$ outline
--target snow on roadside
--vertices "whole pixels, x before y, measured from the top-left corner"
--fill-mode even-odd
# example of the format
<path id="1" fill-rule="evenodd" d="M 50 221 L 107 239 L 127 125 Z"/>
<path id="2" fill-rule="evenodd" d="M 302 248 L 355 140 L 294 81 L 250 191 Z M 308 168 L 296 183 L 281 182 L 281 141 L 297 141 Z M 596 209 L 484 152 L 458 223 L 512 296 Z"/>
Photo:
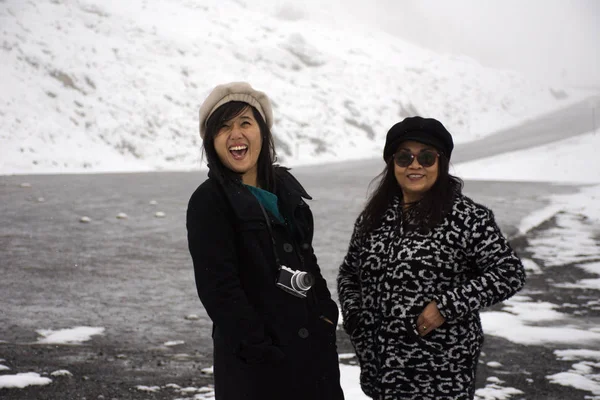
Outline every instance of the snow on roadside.
<path id="1" fill-rule="evenodd" d="M 523 234 L 527 234 L 528 246 L 527 251 L 531 253 L 532 260 L 527 260 L 528 272 L 538 274 L 549 268 L 580 268 L 591 274 L 596 274 L 598 278 L 583 279 L 574 283 L 552 283 L 553 287 L 575 289 L 600 290 L 600 249 L 598 245 L 598 235 L 600 231 L 600 185 L 585 187 L 572 194 L 551 196 L 550 205 L 523 220 L 519 230 Z M 560 307 L 567 307 L 567 304 L 554 304 L 536 300 L 530 296 L 518 295 L 504 302 L 503 311 L 482 312 L 481 316 L 485 334 L 502 337 L 512 342 L 527 345 L 562 344 L 585 347 L 589 345 L 597 346 L 600 342 L 600 329 L 590 329 L 572 316 L 554 310 Z M 600 399 L 600 351 L 580 349 L 570 350 L 556 350 L 555 354 L 559 360 L 578 360 L 569 370 L 546 376 L 550 382 L 590 392 L 595 397 L 585 397 L 591 399 Z M 550 219 L 554 222 L 550 227 L 534 230 Z"/>
<path id="2" fill-rule="evenodd" d="M 184 344 L 185 344 L 185 341 L 181 340 L 171 340 L 173 341 L 168 341 L 163 344 L 165 346 L 170 347 L 179 345 Z"/>
<path id="3" fill-rule="evenodd" d="M 512 395 L 516 395 L 523 394 L 521 390 L 509 387 L 504 387 L 500 386 L 505 382 L 496 377 L 488 377 L 487 380 L 486 387 L 476 390 L 475 397 L 476 400 L 506 400 L 511 399 Z"/>
<path id="4" fill-rule="evenodd" d="M 0 375 L 0 389 L 5 388 L 18 388 L 22 389 L 28 386 L 37 385 L 46 385 L 52 382 L 52 380 L 48 378 L 42 377 L 37 373 L 31 372 L 26 373 L 19 373 L 15 375 Z"/>
<path id="5" fill-rule="evenodd" d="M 52 372 L 50 375 L 55 377 L 60 376 L 66 376 L 70 377 L 74 375 L 70 372 L 70 371 L 62 369 L 61 370 L 57 370 Z"/>
<path id="6" fill-rule="evenodd" d="M 538 232 L 528 238 L 529 248 L 534 260 L 541 262 L 542 266 L 530 266 L 533 261 L 529 261 L 530 268 L 537 272 L 546 268 L 574 264 L 590 273 L 600 275 L 600 266 L 596 261 L 600 256 L 596 237 L 600 231 L 600 185 L 583 187 L 578 193 L 552 196 L 550 205 L 526 219 L 521 225 L 520 231 L 526 233 L 551 218 L 555 218 L 556 225 Z M 482 319 L 486 333 L 504 337 L 512 341 L 525 344 L 546 342 L 561 343 L 577 340 L 587 341 L 600 339 L 597 332 L 583 331 L 567 326 L 560 327 L 556 326 L 527 326 L 527 324 L 540 321 L 565 320 L 570 316 L 552 310 L 557 306 L 549 303 L 537 302 L 527 296 L 515 296 L 504 303 L 506 312 L 482 312 Z M 595 285 L 595 280 L 580 281 L 579 287 L 588 288 Z M 578 287 L 576 283 L 569 287 Z"/>
<path id="7" fill-rule="evenodd" d="M 600 343 L 600 332 L 596 332 L 581 328 L 575 325 L 544 326 L 534 325 L 529 325 L 534 322 L 528 319 L 530 313 L 519 315 L 514 315 L 507 312 L 490 311 L 481 313 L 481 318 L 485 334 L 504 338 L 514 343 L 526 345 L 565 344 L 571 344 L 575 343 L 582 344 L 596 344 Z M 569 320 L 569 316 L 564 315 L 565 320 Z M 529 303 L 532 305 L 537 303 Z"/>
<path id="8" fill-rule="evenodd" d="M 596 397 L 586 397 L 586 399 L 600 399 L 600 351 L 576 349 L 578 350 L 557 350 L 554 352 L 560 360 L 569 361 L 580 361 L 572 365 L 571 369 L 567 371 L 547 376 L 552 383 L 563 385 L 590 392 Z"/>
<path id="9" fill-rule="evenodd" d="M 193 400 L 215 400 L 215 395 L 214 390 L 212 386 L 200 387 L 187 387 L 183 388 L 176 384 L 168 384 L 162 387 L 160 386 L 151 386 L 139 385 L 135 387 L 135 389 L 142 392 L 151 393 L 157 393 L 164 389 L 169 389 L 175 392 L 180 395 L 188 396 L 192 395 L 194 397 L 176 397 L 175 400 L 182 400 L 186 399 Z"/>
<path id="10" fill-rule="evenodd" d="M 360 369 L 358 366 L 354 366 L 342 364 L 340 364 L 340 370 L 341 378 L 340 382 L 344 392 L 345 398 L 348 400 L 368 400 L 371 399 L 363 393 L 359 383 Z"/>
<path id="11" fill-rule="evenodd" d="M 526 219 L 521 225 L 520 231 L 525 234 L 550 218 L 555 218 L 555 226 L 537 232 L 528 238 L 529 248 L 533 259 L 542 263 L 541 271 L 545 268 L 576 265 L 600 276 L 600 268 L 595 261 L 600 257 L 596 236 L 600 230 L 600 185 L 586 187 L 574 194 L 552 196 L 550 205 Z M 547 324 L 543 327 L 535 324 L 540 321 L 568 321 L 570 316 L 553 310 L 559 306 L 550 303 L 540 302 L 525 296 L 515 296 L 504 303 L 504 312 L 482 312 L 482 321 L 486 334 L 499 336 L 519 344 L 568 343 L 581 343 L 600 342 L 600 333 L 572 325 Z M 568 285 L 574 288 L 598 288 L 595 278 Z M 564 284 L 554 284 L 558 287 L 564 287 Z"/>
<path id="12" fill-rule="evenodd" d="M 137 387 L 136 385 L 136 389 L 143 392 L 154 393 L 160 391 L 161 388 L 158 386 L 154 386 L 138 385 Z"/>
<path id="13" fill-rule="evenodd" d="M 46 329 L 41 329 L 36 331 L 43 338 L 38 339 L 38 343 L 47 344 L 78 344 L 90 340 L 92 336 L 103 334 L 106 328 L 98 327 L 89 327 L 81 326 L 67 329 L 56 330 Z"/>

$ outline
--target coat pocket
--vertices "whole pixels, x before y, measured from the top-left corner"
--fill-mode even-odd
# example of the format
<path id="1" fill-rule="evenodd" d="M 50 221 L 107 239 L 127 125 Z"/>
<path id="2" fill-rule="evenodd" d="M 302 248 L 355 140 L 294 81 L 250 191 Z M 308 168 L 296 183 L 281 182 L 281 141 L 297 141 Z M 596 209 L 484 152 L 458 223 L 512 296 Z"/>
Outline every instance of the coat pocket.
<path id="1" fill-rule="evenodd" d="M 371 363 L 375 360 L 374 344 L 374 333 L 369 330 L 365 325 L 365 312 L 361 311 L 357 317 L 358 321 L 354 330 L 349 336 L 356 353 L 358 359 L 361 366 L 366 364 Z"/>
<path id="2" fill-rule="evenodd" d="M 445 351 L 442 345 L 433 341 L 429 340 L 429 337 L 433 336 L 435 331 L 425 336 L 420 336 L 415 325 L 412 318 L 405 318 L 404 321 L 405 328 L 408 335 L 412 341 L 414 341 L 424 350 L 431 354 L 441 354 Z"/>

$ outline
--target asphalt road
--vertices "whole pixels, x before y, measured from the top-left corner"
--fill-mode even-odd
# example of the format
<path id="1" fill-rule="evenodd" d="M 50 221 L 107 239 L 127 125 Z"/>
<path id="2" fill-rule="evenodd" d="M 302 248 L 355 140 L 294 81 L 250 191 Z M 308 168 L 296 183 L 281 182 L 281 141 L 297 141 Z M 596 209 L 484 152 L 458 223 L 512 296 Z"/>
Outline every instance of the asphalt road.
<path id="1" fill-rule="evenodd" d="M 200 373 L 200 369 L 211 366 L 210 323 L 195 293 L 191 262 L 187 249 L 184 220 L 187 198 L 204 177 L 204 173 L 148 173 L 142 174 L 34 176 L 0 178 L 1 223 L 0 228 L 0 336 L 0 355 L 13 372 L 49 372 L 65 368 L 75 375 L 69 379 L 56 379 L 50 386 L 0 390 L 0 398 L 23 399 L 108 398 L 175 398 L 138 392 L 133 389 L 136 385 L 163 385 L 174 383 L 184 386 L 200 386 L 210 383 L 210 378 Z M 315 198 L 312 204 L 316 222 L 315 248 L 322 268 L 332 290 L 338 266 L 345 252 L 354 219 L 364 200 L 364 182 L 340 179 L 337 175 L 313 168 L 298 168 L 297 174 Z M 494 209 L 504 231 L 511 232 L 520 218 L 541 207 L 549 194 L 573 191 L 573 187 L 544 184 L 467 182 L 466 193 Z M 38 329 L 62 329 L 76 326 L 106 327 L 105 333 L 80 346 L 53 346 L 36 344 Z M 351 352 L 347 338 L 340 331 L 340 352 Z M 166 341 L 183 340 L 181 345 L 165 346 Z M 190 314 L 200 315 L 198 320 L 185 319 Z M 128 219 L 117 219 L 118 213 L 127 213 Z M 84 215 L 90 218 L 90 223 L 79 222 Z M 155 216 L 158 211 L 166 213 L 161 219 Z M 20 187 L 23 182 L 29 183 L 32 187 Z"/>

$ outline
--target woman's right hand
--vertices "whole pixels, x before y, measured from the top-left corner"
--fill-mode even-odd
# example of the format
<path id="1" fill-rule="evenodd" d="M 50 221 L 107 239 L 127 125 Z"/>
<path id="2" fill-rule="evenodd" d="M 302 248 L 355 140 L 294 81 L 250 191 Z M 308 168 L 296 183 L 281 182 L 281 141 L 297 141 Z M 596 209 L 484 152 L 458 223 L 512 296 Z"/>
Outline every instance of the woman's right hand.
<path id="1" fill-rule="evenodd" d="M 445 318 L 441 314 L 438 309 L 436 301 L 431 301 L 425 308 L 422 312 L 417 319 L 417 330 L 420 336 L 424 336 L 428 334 L 439 327 L 445 322 Z"/>

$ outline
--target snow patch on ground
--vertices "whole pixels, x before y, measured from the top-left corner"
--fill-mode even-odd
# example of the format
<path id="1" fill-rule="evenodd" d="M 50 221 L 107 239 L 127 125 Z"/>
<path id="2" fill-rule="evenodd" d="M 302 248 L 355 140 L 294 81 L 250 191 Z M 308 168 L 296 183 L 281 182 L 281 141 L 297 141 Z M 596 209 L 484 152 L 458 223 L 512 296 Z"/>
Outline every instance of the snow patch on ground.
<path id="1" fill-rule="evenodd" d="M 46 385 L 52 382 L 49 378 L 42 377 L 37 373 L 31 372 L 26 373 L 19 373 L 15 375 L 0 375 L 0 389 L 5 388 L 18 388 L 22 389 L 28 386 L 34 386 L 32 385 L 41 386 Z"/>
<path id="2" fill-rule="evenodd" d="M 528 252 L 532 253 L 532 260 L 523 260 L 528 272 L 538 274 L 549 268 L 580 268 L 591 274 L 598 275 L 598 278 L 583 279 L 573 283 L 554 283 L 553 287 L 592 290 L 600 290 L 600 250 L 598 243 L 600 228 L 600 185 L 585 187 L 574 194 L 554 196 L 549 206 L 523 221 L 520 229 L 522 233 L 528 232 Z M 481 316 L 484 330 L 487 335 L 499 336 L 516 343 L 527 345 L 566 344 L 576 344 L 583 347 L 587 344 L 600 345 L 600 329 L 591 329 L 569 315 L 556 311 L 557 308 L 569 307 L 569 304 L 556 304 L 534 300 L 531 296 L 517 295 L 504 302 L 503 311 L 482 312 Z M 594 396 L 600 395 L 600 351 L 582 348 L 569 350 L 555 350 L 556 359 L 567 361 L 578 361 L 568 370 L 546 377 L 550 382 L 587 391 Z M 550 226 L 539 230 L 540 225 L 551 219 L 555 222 Z M 588 307 L 599 307 L 598 301 L 590 301 Z M 485 388 L 496 389 L 493 385 Z M 600 397 L 588 397 L 596 399 Z"/>
<path id="3" fill-rule="evenodd" d="M 186 399 L 199 400 L 214 400 L 215 398 L 214 390 L 212 386 L 202 387 L 187 387 L 183 388 L 176 384 L 168 384 L 162 387 L 158 386 L 147 386 L 139 385 L 134 388 L 140 391 L 150 393 L 157 393 L 163 389 L 167 389 L 171 390 L 180 395 L 184 395 L 186 396 L 193 395 L 193 397 L 188 397 L 182 398 L 176 397 L 175 400 L 182 400 Z"/>
<path id="4" fill-rule="evenodd" d="M 185 344 L 185 341 L 181 340 L 176 340 L 172 341 L 168 341 L 164 343 L 165 346 L 170 347 L 179 345 L 184 344 Z"/>
<path id="5" fill-rule="evenodd" d="M 534 261 L 530 259 L 526 258 L 522 258 L 522 262 L 524 267 L 527 274 L 527 275 L 536 274 L 540 274 L 543 272 L 542 271 L 539 265 Z"/>
<path id="6" fill-rule="evenodd" d="M 152 393 L 160 391 L 161 388 L 158 386 L 151 386 L 140 385 L 136 386 L 136 389 L 143 392 L 147 392 Z"/>
<path id="7" fill-rule="evenodd" d="M 41 329 L 36 331 L 43 338 L 38 339 L 38 343 L 49 344 L 77 344 L 91 340 L 91 336 L 103 334 L 106 328 L 98 327 L 89 327 L 81 326 L 73 328 L 57 330 L 45 329 Z"/>
<path id="8" fill-rule="evenodd" d="M 546 376 L 551 382 L 565 386 L 573 387 L 582 390 L 590 392 L 595 396 L 600 396 L 600 351 L 581 349 L 575 349 L 573 350 L 557 350 L 554 352 L 559 360 L 568 361 L 579 361 L 571 366 L 570 370 L 552 375 Z M 594 400 L 600 397 L 593 397 Z"/>
<path id="9" fill-rule="evenodd" d="M 52 372 L 50 375 L 53 376 L 73 376 L 73 375 L 70 371 L 62 369 L 61 370 L 57 370 Z"/>
<path id="10" fill-rule="evenodd" d="M 530 345 L 586 343 L 600 343 L 600 333 L 589 331 L 574 325 L 570 326 L 536 326 L 528 325 L 525 318 L 502 312 L 484 312 L 481 316 L 485 334 L 502 337 L 515 343 L 526 345 Z"/>
<path id="11" fill-rule="evenodd" d="M 514 388 L 506 387 L 501 386 L 504 382 L 496 377 L 488 377 L 487 382 L 485 388 L 483 388 L 476 390 L 475 397 L 476 400 L 506 400 L 510 399 L 514 395 L 519 395 L 524 393 L 522 391 Z"/>
<path id="12" fill-rule="evenodd" d="M 341 381 L 341 385 L 343 389 L 345 396 L 347 400 L 371 400 L 362 391 L 359 384 L 360 370 L 359 366 L 355 366 L 340 364 Z"/>

